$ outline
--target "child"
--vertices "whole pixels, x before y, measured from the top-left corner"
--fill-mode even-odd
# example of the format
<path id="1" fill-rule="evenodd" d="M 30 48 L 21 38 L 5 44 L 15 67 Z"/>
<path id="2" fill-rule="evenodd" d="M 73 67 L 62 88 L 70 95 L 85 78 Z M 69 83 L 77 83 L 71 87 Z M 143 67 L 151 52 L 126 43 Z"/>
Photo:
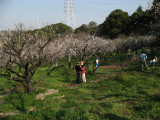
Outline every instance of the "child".
<path id="1" fill-rule="evenodd" d="M 82 79 L 84 83 L 86 83 L 85 70 L 84 66 L 83 65 L 81 66 L 80 67 L 82 71 Z"/>
<path id="2" fill-rule="evenodd" d="M 153 57 L 150 62 L 153 68 L 155 67 L 156 59 L 157 58 Z"/>
<path id="3" fill-rule="evenodd" d="M 79 62 L 81 63 L 81 66 L 85 64 L 84 63 L 83 61 Z"/>

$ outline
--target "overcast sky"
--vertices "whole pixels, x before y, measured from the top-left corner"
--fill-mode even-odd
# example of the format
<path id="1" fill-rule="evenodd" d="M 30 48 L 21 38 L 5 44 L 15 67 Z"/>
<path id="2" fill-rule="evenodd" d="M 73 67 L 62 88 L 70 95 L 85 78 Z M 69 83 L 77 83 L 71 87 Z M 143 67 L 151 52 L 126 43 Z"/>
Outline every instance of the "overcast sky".
<path id="1" fill-rule="evenodd" d="M 9 28 L 14 30 L 14 25 L 19 23 L 20 22 L 25 24 L 28 28 L 31 26 L 38 27 L 42 27 L 49 24 L 53 24 L 61 22 L 64 22 L 65 18 L 64 8 L 64 4 L 66 0 L 0 0 L 0 30 L 5 30 Z M 116 9 L 121 9 L 124 11 L 128 12 L 130 16 L 133 12 L 135 12 L 139 5 L 141 5 L 144 11 L 148 5 L 148 3 L 150 3 L 154 0 L 73 0 L 74 14 L 77 26 L 78 27 L 83 24 L 87 24 L 91 21 L 94 21 L 100 24 L 104 21 L 111 11 L 115 10 Z"/>

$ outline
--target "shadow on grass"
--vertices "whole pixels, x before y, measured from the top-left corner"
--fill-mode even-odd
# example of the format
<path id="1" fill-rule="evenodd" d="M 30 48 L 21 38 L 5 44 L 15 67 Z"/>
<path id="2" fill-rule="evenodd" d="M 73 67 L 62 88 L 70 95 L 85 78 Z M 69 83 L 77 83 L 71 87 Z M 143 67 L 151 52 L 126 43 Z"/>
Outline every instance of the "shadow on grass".
<path id="1" fill-rule="evenodd" d="M 110 114 L 105 114 L 105 118 L 108 120 L 129 120 L 129 119 L 122 117 L 118 116 L 114 114 L 108 113 Z"/>
<path id="2" fill-rule="evenodd" d="M 23 97 L 22 98 L 22 93 L 20 93 L 16 91 L 15 90 L 15 94 L 14 95 L 10 95 L 5 99 L 6 103 L 12 104 L 14 108 L 15 108 L 19 111 L 22 112 L 26 112 L 25 105 L 25 101 Z"/>
<path id="3" fill-rule="evenodd" d="M 154 73 L 155 76 L 160 77 L 160 73 Z"/>
<path id="4" fill-rule="evenodd" d="M 160 78 L 160 73 L 158 68 L 156 67 L 154 68 L 150 67 L 148 71 L 141 71 L 147 75 L 153 75 Z"/>
<path id="5" fill-rule="evenodd" d="M 141 99 L 145 97 L 136 98 L 138 97 L 134 96 L 124 96 L 119 94 L 115 94 L 113 95 L 108 95 L 104 97 L 99 98 L 98 100 L 102 100 L 108 98 L 115 97 L 119 98 L 117 97 L 126 97 L 128 98 L 124 100 L 112 101 L 109 103 L 113 103 L 124 102 L 129 102 L 133 101 L 131 102 L 140 101 L 138 102 L 143 101 L 145 101 Z"/>
<path id="6" fill-rule="evenodd" d="M 147 99 L 148 97 L 148 102 L 156 102 L 154 103 L 159 102 L 160 105 L 160 94 L 148 95 L 146 92 Z"/>
<path id="7" fill-rule="evenodd" d="M 68 82 L 69 83 L 73 81 L 73 79 L 72 81 L 73 76 L 69 71 L 67 68 L 63 71 L 62 71 L 60 75 L 63 76 L 62 79 L 63 82 Z M 76 79 L 76 78 L 75 77 L 75 79 Z"/>

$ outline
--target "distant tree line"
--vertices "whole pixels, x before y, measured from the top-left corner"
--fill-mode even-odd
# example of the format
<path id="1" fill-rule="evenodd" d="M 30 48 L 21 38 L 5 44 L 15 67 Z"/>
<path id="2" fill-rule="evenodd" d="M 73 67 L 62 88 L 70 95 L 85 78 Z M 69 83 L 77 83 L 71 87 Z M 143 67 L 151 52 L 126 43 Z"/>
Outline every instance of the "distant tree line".
<path id="1" fill-rule="evenodd" d="M 121 36 L 140 35 L 147 35 L 152 34 L 153 29 L 153 25 L 157 24 L 158 22 L 160 17 L 159 16 L 159 11 L 156 11 L 160 8 L 159 4 L 160 0 L 154 0 L 151 7 L 148 9 L 144 11 L 143 10 L 141 6 L 139 6 L 135 12 L 130 16 L 129 17 L 128 12 L 126 12 L 120 9 L 117 9 L 113 11 L 107 16 L 105 20 L 102 24 L 98 25 L 97 24 L 97 23 L 93 21 L 91 22 L 87 25 L 84 24 L 75 30 L 75 33 L 87 33 L 89 34 L 96 33 L 96 35 L 105 37 L 113 39 Z M 159 25 L 155 25 L 157 26 Z"/>
<path id="2" fill-rule="evenodd" d="M 159 36 L 159 32 L 160 20 L 160 0 L 154 0 L 151 6 L 149 6 L 149 8 L 144 11 L 143 10 L 141 6 L 139 6 L 135 12 L 131 15 L 128 14 L 128 12 L 126 12 L 120 9 L 117 9 L 111 12 L 106 18 L 104 22 L 98 25 L 95 21 L 92 21 L 88 24 L 83 24 L 79 27 L 74 30 L 69 26 L 66 25 L 62 23 L 53 24 L 45 26 L 44 28 L 27 31 L 33 33 L 46 34 L 54 37 L 56 36 L 73 33 L 73 32 L 76 34 L 84 34 L 95 35 L 101 37 L 112 39 L 114 39 L 120 37 L 136 36 L 149 35 L 154 35 Z"/>
<path id="3" fill-rule="evenodd" d="M 75 29 L 74 33 L 75 32 L 77 34 L 83 33 L 92 34 L 96 32 L 98 27 L 97 23 L 93 21 L 91 21 L 88 25 L 84 24 L 82 24 L 79 28 Z"/>
<path id="4" fill-rule="evenodd" d="M 27 32 L 32 33 L 46 34 L 49 35 L 53 37 L 61 35 L 69 34 L 74 32 L 76 34 L 85 34 L 94 35 L 105 38 L 114 39 L 120 37 L 136 36 L 149 35 L 154 35 L 159 36 L 160 27 L 159 29 L 160 23 L 160 0 L 154 0 L 149 8 L 144 11 L 140 5 L 135 12 L 131 15 L 128 14 L 128 12 L 126 12 L 120 9 L 117 9 L 111 12 L 106 18 L 104 22 L 98 25 L 95 21 L 92 21 L 88 24 L 83 24 L 79 27 L 74 30 L 69 26 L 66 25 L 62 23 L 60 23 L 48 25 L 40 29 L 38 29 L 32 30 Z"/>
<path id="5" fill-rule="evenodd" d="M 46 34 L 53 37 L 66 34 L 69 34 L 73 32 L 73 29 L 69 26 L 66 25 L 62 23 L 58 23 L 54 24 L 48 25 L 40 29 L 30 30 L 26 32 L 31 33 L 33 33 Z"/>

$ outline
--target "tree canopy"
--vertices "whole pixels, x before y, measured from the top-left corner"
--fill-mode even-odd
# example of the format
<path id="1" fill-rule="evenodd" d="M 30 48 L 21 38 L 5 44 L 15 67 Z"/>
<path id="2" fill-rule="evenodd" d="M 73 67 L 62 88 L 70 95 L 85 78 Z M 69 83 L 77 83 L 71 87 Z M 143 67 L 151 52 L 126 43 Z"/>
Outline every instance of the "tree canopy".
<path id="1" fill-rule="evenodd" d="M 98 26 L 96 22 L 92 21 L 87 25 L 86 24 L 82 24 L 79 28 L 75 29 L 75 33 L 82 33 L 93 34 L 91 33 L 96 32 L 97 26 Z"/>
<path id="2" fill-rule="evenodd" d="M 100 35 L 107 36 L 110 38 L 115 38 L 119 36 L 125 29 L 125 28 L 129 21 L 129 17 L 128 13 L 123 11 L 119 9 L 115 9 L 117 10 L 112 11 L 106 19 L 99 27 L 99 32 L 98 32 Z"/>

